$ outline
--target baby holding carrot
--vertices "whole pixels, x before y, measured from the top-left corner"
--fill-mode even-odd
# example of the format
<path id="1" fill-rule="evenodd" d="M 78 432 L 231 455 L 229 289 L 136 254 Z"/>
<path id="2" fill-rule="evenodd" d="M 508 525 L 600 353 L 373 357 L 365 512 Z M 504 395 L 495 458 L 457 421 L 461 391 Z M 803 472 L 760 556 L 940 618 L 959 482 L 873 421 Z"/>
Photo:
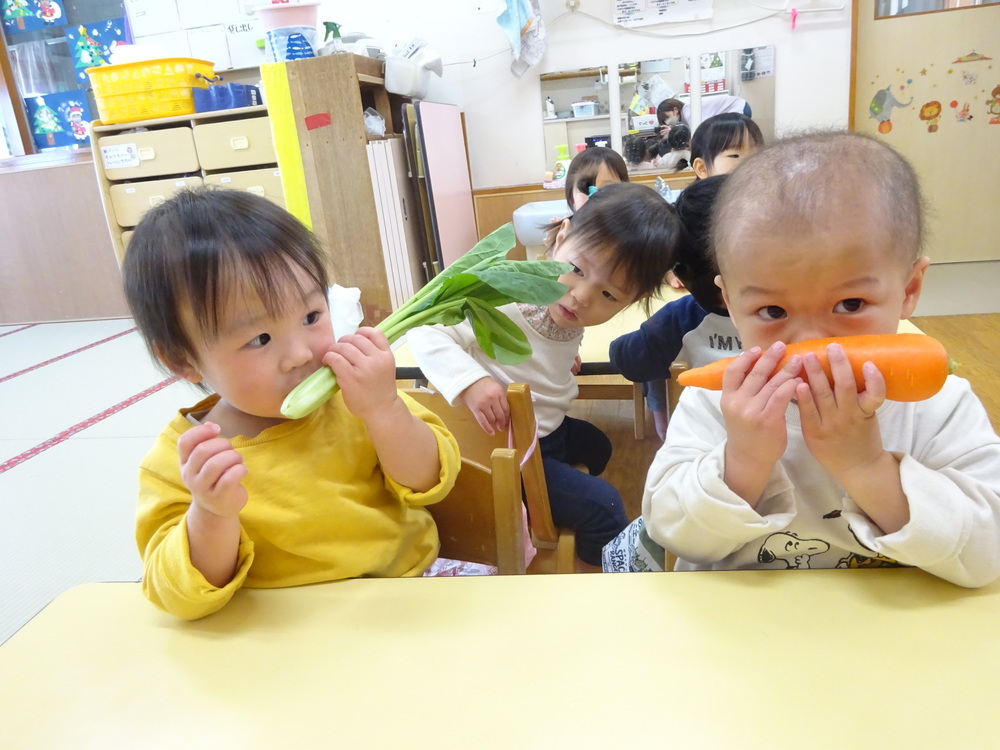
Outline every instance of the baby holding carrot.
<path id="1" fill-rule="evenodd" d="M 863 388 L 858 388 L 842 345 L 827 345 L 830 380 L 815 353 L 796 356 L 777 368 L 787 344 L 826 337 L 894 333 L 916 307 L 929 259 L 921 254 L 922 199 L 914 170 L 899 154 L 879 141 L 851 133 L 824 133 L 786 139 L 756 154 L 730 176 L 719 197 L 713 225 L 713 246 L 722 294 L 746 350 L 725 371 L 721 392 L 686 387 L 665 440 L 648 473 L 642 514 L 649 537 L 679 558 L 675 570 L 760 568 L 783 569 L 915 566 L 964 587 L 983 586 L 1000 576 L 1000 441 L 967 381 L 950 375 L 938 394 L 919 402 L 886 401 L 886 374 L 866 361 Z"/>

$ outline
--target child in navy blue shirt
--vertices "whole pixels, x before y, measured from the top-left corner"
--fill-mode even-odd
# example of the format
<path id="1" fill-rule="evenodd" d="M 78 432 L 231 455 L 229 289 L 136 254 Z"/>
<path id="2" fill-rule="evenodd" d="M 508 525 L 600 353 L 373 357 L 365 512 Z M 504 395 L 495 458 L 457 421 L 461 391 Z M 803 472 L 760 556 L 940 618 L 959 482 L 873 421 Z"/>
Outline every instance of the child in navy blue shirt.
<path id="1" fill-rule="evenodd" d="M 671 364 L 676 360 L 683 361 L 693 368 L 741 352 L 741 344 L 715 281 L 718 272 L 708 255 L 708 233 L 712 208 L 726 175 L 720 175 L 696 181 L 682 192 L 675 204 L 681 223 L 681 235 L 673 270 L 691 293 L 663 306 L 636 331 L 619 337 L 612 342 L 610 349 L 611 362 L 624 377 L 635 382 L 648 382 L 647 394 L 659 438 L 664 439 L 666 425 L 665 378 L 669 377 Z"/>

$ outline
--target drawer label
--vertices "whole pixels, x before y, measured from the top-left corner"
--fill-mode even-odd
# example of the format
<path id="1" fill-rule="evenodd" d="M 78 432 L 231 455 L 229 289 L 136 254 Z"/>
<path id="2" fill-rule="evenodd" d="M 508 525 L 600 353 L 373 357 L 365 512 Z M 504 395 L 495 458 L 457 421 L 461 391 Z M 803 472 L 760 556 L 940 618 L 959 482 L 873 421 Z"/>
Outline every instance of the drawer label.
<path id="1" fill-rule="evenodd" d="M 101 146 L 101 154 L 105 170 L 119 169 L 123 168 L 138 167 L 140 163 L 139 150 L 135 143 L 108 146 Z"/>

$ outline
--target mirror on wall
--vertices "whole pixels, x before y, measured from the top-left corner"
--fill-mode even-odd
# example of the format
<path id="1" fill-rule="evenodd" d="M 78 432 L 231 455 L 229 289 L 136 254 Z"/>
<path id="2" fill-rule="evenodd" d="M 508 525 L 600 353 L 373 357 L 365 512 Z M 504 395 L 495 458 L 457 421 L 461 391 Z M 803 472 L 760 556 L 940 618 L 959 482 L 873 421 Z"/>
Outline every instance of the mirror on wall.
<path id="1" fill-rule="evenodd" d="M 997 3 L 999 0 L 877 0 L 875 17 L 880 18 L 940 11 L 953 10 Z"/>
<path id="2" fill-rule="evenodd" d="M 774 139 L 774 47 L 760 47 L 705 53 L 693 62 L 698 67 L 692 76 L 692 59 L 684 56 L 670 57 L 620 64 L 615 68 L 590 68 L 541 74 L 542 108 L 546 170 L 552 170 L 564 149 L 570 159 L 582 148 L 602 146 L 615 148 L 624 157 L 630 172 L 640 176 L 646 174 L 669 174 L 689 167 L 682 131 L 674 132 L 674 147 L 661 135 L 655 112 L 657 105 L 665 99 L 678 99 L 684 106 L 681 120 L 692 132 L 700 120 L 723 111 L 742 111 L 747 104 L 767 143 Z M 701 89 L 701 118 L 696 118 L 691 103 L 692 79 Z M 610 114 L 613 107 L 617 113 L 616 119 Z"/>
<path id="3" fill-rule="evenodd" d="M 541 74 L 542 114 L 544 135 L 546 170 L 554 170 L 555 165 L 565 154 L 565 158 L 571 159 L 581 147 L 610 145 L 611 135 L 609 109 L 609 75 L 607 66 Z"/>

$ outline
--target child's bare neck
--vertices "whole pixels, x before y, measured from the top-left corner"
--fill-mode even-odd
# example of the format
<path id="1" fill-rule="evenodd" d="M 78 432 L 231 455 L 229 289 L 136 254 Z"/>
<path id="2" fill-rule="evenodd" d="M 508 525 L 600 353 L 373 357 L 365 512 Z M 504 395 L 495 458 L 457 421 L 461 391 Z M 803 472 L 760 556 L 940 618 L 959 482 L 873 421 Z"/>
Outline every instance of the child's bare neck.
<path id="1" fill-rule="evenodd" d="M 221 432 L 221 436 L 229 439 L 239 436 L 247 438 L 254 438 L 266 429 L 286 421 L 286 419 L 257 416 L 236 409 L 230 404 L 221 398 L 204 417 L 202 422 L 213 422 L 219 425 Z"/>

